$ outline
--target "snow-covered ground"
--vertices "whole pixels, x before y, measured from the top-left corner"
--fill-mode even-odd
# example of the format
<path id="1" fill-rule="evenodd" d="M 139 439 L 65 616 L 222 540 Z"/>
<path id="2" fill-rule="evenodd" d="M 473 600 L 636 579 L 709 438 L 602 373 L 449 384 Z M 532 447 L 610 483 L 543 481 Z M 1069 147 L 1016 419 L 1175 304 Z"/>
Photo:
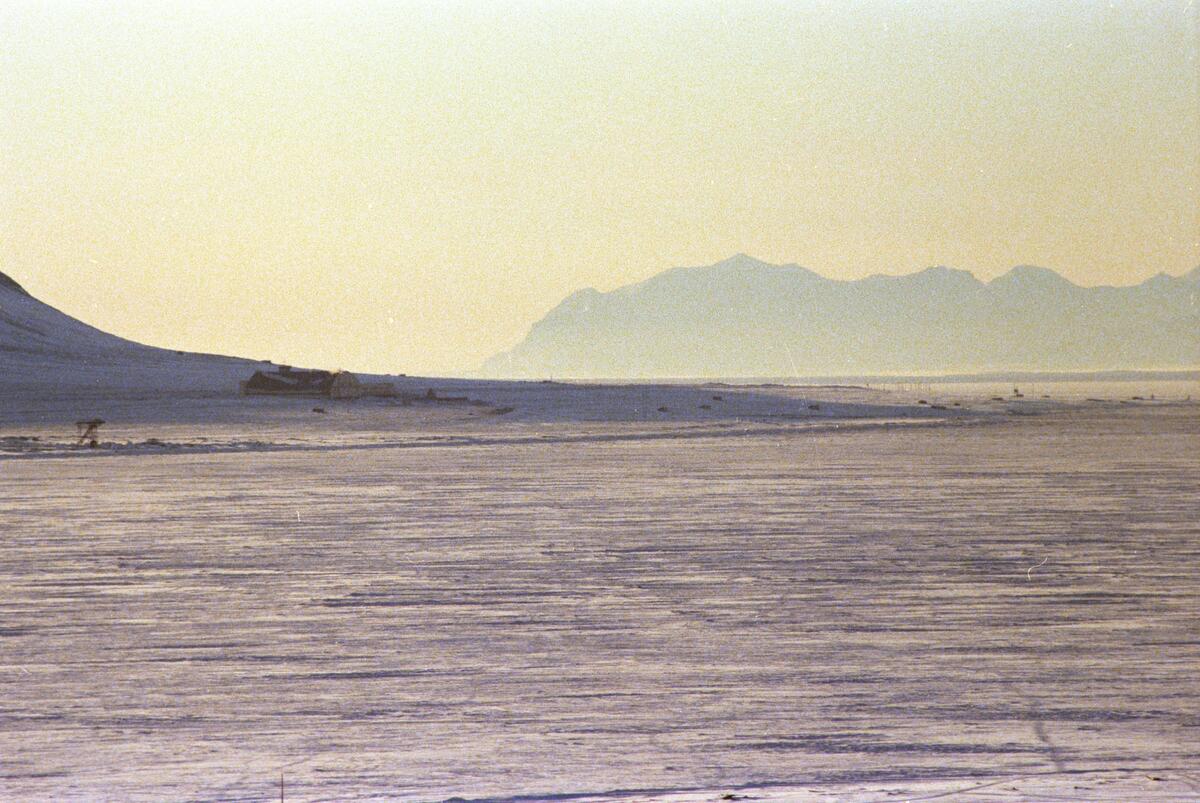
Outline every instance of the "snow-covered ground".
<path id="1" fill-rule="evenodd" d="M 0 678 L 0 800 L 276 800 L 282 772 L 288 800 L 594 799 L 719 800 L 724 794 L 774 800 L 1190 800 L 1199 793 L 1200 537 L 1200 409 L 1194 403 L 1056 404 L 1035 414 L 945 418 L 561 421 L 477 414 L 457 406 L 341 407 L 322 415 L 282 402 L 248 408 L 241 399 L 213 401 L 229 414 L 199 421 L 153 415 L 113 422 L 105 448 L 35 450 L 33 440 L 0 454 Z M 60 438 L 60 424 L 5 425 L 0 436 Z M 257 430 L 260 448 L 224 448 Z"/>

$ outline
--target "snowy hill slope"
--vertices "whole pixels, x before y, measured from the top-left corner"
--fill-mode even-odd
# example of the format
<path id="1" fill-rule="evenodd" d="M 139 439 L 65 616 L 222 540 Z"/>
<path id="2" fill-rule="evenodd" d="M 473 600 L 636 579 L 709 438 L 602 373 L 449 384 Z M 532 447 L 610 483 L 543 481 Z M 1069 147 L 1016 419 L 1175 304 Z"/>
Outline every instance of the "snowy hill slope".
<path id="1" fill-rule="evenodd" d="M 75 319 L 32 297 L 12 278 L 0 272 L 0 352 L 11 354 L 26 354 L 39 357 L 80 358 L 106 353 L 128 352 L 142 354 L 161 351 L 104 332 Z"/>
<path id="2" fill-rule="evenodd" d="M 98 330 L 32 297 L 13 279 L 0 272 L 0 400 L 31 397 L 51 397 L 57 394 L 132 394 L 152 392 L 235 392 L 238 383 L 263 363 L 222 356 L 181 352 L 139 344 Z"/>

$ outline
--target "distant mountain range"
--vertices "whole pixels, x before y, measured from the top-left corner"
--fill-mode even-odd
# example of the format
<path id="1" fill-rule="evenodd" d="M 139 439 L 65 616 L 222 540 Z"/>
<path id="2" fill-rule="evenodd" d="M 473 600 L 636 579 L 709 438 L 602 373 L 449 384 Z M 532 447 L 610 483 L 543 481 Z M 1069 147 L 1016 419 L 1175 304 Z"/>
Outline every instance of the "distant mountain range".
<path id="1" fill-rule="evenodd" d="M 834 281 L 795 265 L 777 266 L 740 255 L 708 267 L 672 269 L 641 283 L 602 293 L 590 288 L 572 294 L 534 326 L 520 345 L 487 361 L 480 373 L 494 378 L 788 377 L 1044 371 L 1200 369 L 1200 267 L 1178 278 L 1160 274 L 1134 287 L 1079 287 L 1047 269 L 1021 266 L 985 284 L 966 271 L 936 268 L 905 276 L 875 276 L 855 281 Z M 0 399 L 17 392 L 44 396 L 73 389 L 169 388 L 224 392 L 265 362 L 155 348 L 102 332 L 33 298 L 14 280 L 0 272 Z"/>
<path id="2" fill-rule="evenodd" d="M 712 266 L 670 269 L 648 280 L 605 293 L 590 288 L 573 293 L 536 324 L 518 346 L 492 358 L 480 369 L 483 376 L 586 378 L 828 376 L 912 373 L 1194 368 L 1200 365 L 1200 267 L 1178 278 L 1162 274 L 1130 287 L 1080 287 L 1046 268 L 1020 266 L 985 284 L 967 271 L 936 267 L 905 276 L 877 275 L 854 281 L 830 280 L 797 265 L 773 265 L 740 254 Z"/>

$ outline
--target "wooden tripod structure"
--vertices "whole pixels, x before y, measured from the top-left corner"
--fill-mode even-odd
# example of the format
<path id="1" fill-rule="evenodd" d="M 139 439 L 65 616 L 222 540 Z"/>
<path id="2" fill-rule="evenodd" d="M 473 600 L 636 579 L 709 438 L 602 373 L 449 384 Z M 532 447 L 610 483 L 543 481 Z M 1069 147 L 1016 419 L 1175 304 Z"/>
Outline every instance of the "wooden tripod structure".
<path id="1" fill-rule="evenodd" d="M 106 422 L 100 419 L 90 419 L 75 422 L 79 435 L 78 445 L 82 445 L 86 442 L 89 446 L 94 447 L 98 446 L 98 428 Z"/>

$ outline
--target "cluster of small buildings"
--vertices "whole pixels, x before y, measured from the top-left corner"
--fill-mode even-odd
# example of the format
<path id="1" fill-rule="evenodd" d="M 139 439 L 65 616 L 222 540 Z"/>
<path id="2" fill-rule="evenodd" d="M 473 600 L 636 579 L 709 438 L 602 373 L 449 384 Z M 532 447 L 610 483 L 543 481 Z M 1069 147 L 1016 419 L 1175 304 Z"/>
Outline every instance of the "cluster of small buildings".
<path id="1" fill-rule="evenodd" d="M 389 382 L 362 382 L 352 373 L 345 371 L 334 371 L 295 369 L 289 366 L 280 366 L 276 371 L 256 371 L 251 378 L 240 383 L 241 392 L 245 395 L 272 395 L 329 398 L 336 399 L 357 399 L 365 396 L 386 397 L 395 397 L 399 395 L 394 385 Z"/>

